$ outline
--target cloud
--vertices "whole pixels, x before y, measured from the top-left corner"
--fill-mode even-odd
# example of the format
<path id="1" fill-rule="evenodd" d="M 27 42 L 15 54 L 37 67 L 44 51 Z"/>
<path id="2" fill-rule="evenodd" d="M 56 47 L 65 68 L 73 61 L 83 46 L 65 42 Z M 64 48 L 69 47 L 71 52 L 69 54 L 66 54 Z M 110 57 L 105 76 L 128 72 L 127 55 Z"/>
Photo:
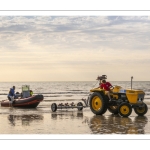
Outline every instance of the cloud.
<path id="1" fill-rule="evenodd" d="M 101 72 L 102 75 L 104 71 L 109 74 L 115 74 L 117 78 L 113 75 L 113 80 L 118 80 L 117 74 L 119 70 L 121 80 L 126 80 L 125 74 L 138 74 L 139 79 L 143 79 L 140 75 L 139 66 L 143 73 L 146 73 L 150 63 L 149 59 L 150 57 L 150 25 L 149 27 L 150 21 L 149 16 L 0 16 L 0 61 L 0 67 L 2 74 L 2 80 L 9 80 L 10 76 L 10 71 L 14 76 L 17 75 L 18 80 L 24 79 L 22 73 L 26 76 L 30 72 L 31 76 L 30 80 L 35 80 L 34 76 L 37 72 L 36 80 L 43 80 L 43 75 L 45 80 L 57 80 L 55 73 L 62 75 L 61 80 L 67 80 L 65 73 L 69 76 L 76 76 L 76 80 L 84 80 L 82 76 L 88 73 L 86 80 L 91 80 Z M 146 79 L 149 79 L 149 74 L 147 74 Z M 18 68 L 14 71 L 12 68 Z M 18 78 L 20 74 L 22 78 Z"/>

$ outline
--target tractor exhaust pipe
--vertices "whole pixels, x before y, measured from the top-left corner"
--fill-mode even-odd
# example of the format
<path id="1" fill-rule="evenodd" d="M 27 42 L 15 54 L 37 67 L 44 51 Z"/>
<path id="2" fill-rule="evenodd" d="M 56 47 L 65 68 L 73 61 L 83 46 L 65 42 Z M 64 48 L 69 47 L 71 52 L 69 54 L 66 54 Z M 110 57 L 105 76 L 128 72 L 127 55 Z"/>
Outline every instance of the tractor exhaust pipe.
<path id="1" fill-rule="evenodd" d="M 131 90 L 132 88 L 132 82 L 133 76 L 131 76 Z"/>

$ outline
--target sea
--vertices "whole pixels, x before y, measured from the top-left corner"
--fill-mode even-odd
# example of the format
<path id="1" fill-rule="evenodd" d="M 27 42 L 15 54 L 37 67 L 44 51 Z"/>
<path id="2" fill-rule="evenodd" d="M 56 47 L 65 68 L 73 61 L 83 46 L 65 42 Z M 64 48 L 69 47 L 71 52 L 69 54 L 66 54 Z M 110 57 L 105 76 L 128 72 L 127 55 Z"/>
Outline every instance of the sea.
<path id="1" fill-rule="evenodd" d="M 40 105 L 40 107 L 47 108 L 45 107 L 49 107 L 51 102 L 55 102 L 55 103 L 59 102 L 63 103 L 72 102 L 77 102 L 81 100 L 82 98 L 86 98 L 88 95 L 91 88 L 93 88 L 92 85 L 96 82 L 76 82 L 72 81 L 66 82 L 58 81 L 60 82 L 1 82 L 0 91 L 0 101 L 6 99 L 10 88 L 14 85 L 16 86 L 16 88 L 15 92 L 19 92 L 19 94 L 22 90 L 22 85 L 29 85 L 34 94 L 41 94 L 44 96 L 44 100 Z M 98 87 L 98 84 L 97 85 Z"/>
<path id="2" fill-rule="evenodd" d="M 56 82 L 0 82 L 0 101 L 3 100 L 7 99 L 7 95 L 9 91 L 9 90 L 14 84 L 16 87 L 16 92 L 20 92 L 21 94 L 22 86 L 23 85 L 29 85 L 34 94 L 42 94 L 44 97 L 44 102 L 39 106 L 44 107 L 48 107 L 50 102 L 58 102 L 58 101 L 63 103 L 70 102 L 76 102 L 82 99 L 83 98 L 87 98 L 90 93 L 90 89 L 92 89 L 99 86 L 97 81 L 70 81 L 66 82 L 60 81 L 59 82 L 55 81 Z M 145 93 L 145 99 L 149 99 L 150 89 L 150 81 L 136 81 L 132 82 L 132 89 L 139 89 L 144 91 Z M 113 86 L 118 85 L 122 87 L 124 88 L 122 89 L 131 89 L 131 82 L 129 81 L 110 81 L 110 82 Z"/>

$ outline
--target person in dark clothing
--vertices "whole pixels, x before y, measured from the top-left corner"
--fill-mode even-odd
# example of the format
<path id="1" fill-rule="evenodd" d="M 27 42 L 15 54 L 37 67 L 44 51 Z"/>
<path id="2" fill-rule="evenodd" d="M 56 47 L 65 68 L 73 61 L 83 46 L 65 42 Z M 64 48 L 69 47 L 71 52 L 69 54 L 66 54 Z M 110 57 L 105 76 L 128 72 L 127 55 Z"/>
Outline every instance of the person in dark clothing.
<path id="1" fill-rule="evenodd" d="M 12 102 L 15 96 L 15 87 L 14 85 L 11 89 L 10 87 L 10 90 L 7 97 L 8 97 L 9 101 L 11 101 Z"/>

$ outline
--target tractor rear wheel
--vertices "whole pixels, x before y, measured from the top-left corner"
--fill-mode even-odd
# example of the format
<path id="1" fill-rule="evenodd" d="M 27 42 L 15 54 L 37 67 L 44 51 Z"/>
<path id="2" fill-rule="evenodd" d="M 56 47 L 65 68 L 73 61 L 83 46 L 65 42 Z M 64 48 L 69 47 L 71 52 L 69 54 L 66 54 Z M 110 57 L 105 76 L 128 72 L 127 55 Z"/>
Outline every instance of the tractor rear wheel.
<path id="1" fill-rule="evenodd" d="M 104 96 L 103 94 L 96 92 L 95 92 L 91 95 L 89 103 L 90 104 L 90 108 L 93 113 L 97 115 L 101 115 L 105 113 L 107 110 L 107 101 L 105 101 Z"/>
<path id="2" fill-rule="evenodd" d="M 134 107 L 134 110 L 137 115 L 142 116 L 146 114 L 148 110 L 148 108 L 146 104 L 144 103 L 143 102 L 143 106 L 139 107 L 141 106 L 137 107 Z"/>
<path id="3" fill-rule="evenodd" d="M 132 112 L 132 108 L 130 104 L 125 102 L 121 104 L 120 104 L 118 108 L 118 111 L 120 115 L 124 117 L 128 117 Z"/>
<path id="4" fill-rule="evenodd" d="M 104 109 L 102 113 L 103 114 L 107 111 L 108 107 L 109 100 L 107 96 L 105 95 L 103 95 L 104 101 L 105 101 L 105 105 Z"/>

